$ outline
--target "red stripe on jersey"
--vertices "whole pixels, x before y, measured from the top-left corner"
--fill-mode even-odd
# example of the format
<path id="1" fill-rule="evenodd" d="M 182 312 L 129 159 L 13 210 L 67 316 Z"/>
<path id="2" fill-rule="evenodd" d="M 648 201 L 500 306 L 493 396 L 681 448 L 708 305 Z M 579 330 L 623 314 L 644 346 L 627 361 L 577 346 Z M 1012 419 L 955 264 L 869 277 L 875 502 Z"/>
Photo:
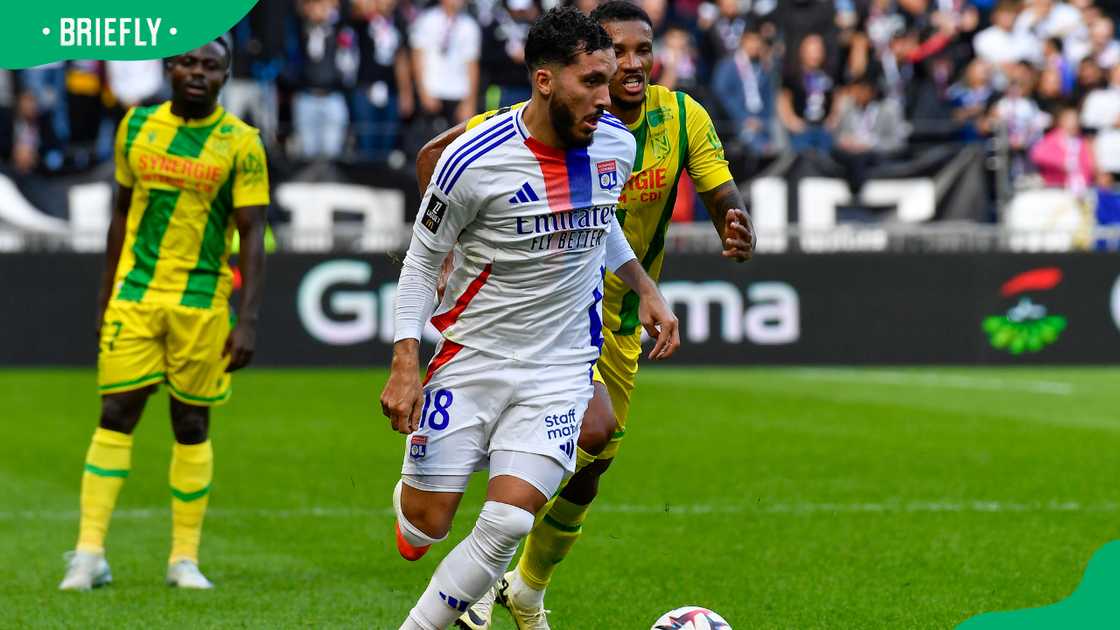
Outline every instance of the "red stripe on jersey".
<path id="1" fill-rule="evenodd" d="M 445 339 L 442 343 L 440 351 L 432 360 L 429 364 L 423 383 L 426 386 L 436 371 L 450 361 L 464 346 Z"/>
<path id="2" fill-rule="evenodd" d="M 454 306 L 449 310 L 441 314 L 431 318 L 431 322 L 438 331 L 442 332 L 455 323 L 460 316 L 469 304 L 478 293 L 486 282 L 491 272 L 492 264 L 487 264 L 478 277 L 471 282 L 464 293 L 458 298 Z"/>
<path id="3" fill-rule="evenodd" d="M 544 144 L 532 137 L 525 139 L 526 146 L 531 150 L 538 161 L 546 187 L 546 192 L 549 205 L 553 212 L 565 211 L 571 208 L 570 190 L 567 165 L 564 151 Z"/>

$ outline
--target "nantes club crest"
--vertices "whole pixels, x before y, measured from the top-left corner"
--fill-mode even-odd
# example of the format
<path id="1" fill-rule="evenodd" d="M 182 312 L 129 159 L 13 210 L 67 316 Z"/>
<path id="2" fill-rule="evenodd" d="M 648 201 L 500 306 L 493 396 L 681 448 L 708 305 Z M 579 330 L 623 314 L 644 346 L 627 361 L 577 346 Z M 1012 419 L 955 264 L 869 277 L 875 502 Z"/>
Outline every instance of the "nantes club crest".
<path id="1" fill-rule="evenodd" d="M 1056 342 L 1067 325 L 1067 317 L 1048 313 L 1046 306 L 1035 301 L 1039 295 L 1056 287 L 1063 279 L 1062 271 L 1055 267 L 1034 269 L 1020 274 L 1005 282 L 1001 288 L 1001 297 L 1014 301 L 1005 314 L 986 317 L 981 324 L 987 334 L 992 347 L 1016 355 L 1027 353 L 1036 353 Z"/>

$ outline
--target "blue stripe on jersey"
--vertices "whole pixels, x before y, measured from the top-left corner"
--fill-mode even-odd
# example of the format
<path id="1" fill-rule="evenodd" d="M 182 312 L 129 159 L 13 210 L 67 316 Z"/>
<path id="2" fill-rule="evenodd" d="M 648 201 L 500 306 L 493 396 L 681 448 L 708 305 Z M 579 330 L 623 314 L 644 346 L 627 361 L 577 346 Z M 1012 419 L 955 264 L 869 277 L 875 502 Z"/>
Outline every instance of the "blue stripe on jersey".
<path id="1" fill-rule="evenodd" d="M 623 122 L 619 118 L 608 111 L 604 110 L 602 116 L 603 118 L 614 121 L 619 122 Z"/>
<path id="2" fill-rule="evenodd" d="M 592 201 L 590 162 L 586 148 L 579 148 L 566 151 L 566 165 L 569 183 L 570 201 L 572 208 L 579 208 L 591 205 Z"/>
<path id="3" fill-rule="evenodd" d="M 613 127 L 629 132 L 629 128 L 624 124 L 619 121 L 615 118 L 608 118 L 604 116 L 600 118 L 600 122 L 601 122 L 609 126 Z"/>
<path id="4" fill-rule="evenodd" d="M 462 174 L 473 161 L 489 152 L 507 141 L 517 135 L 512 127 L 508 127 L 508 133 L 473 154 L 460 165 L 454 175 L 443 190 L 445 194 L 449 194 Z"/>
<path id="5" fill-rule="evenodd" d="M 593 292 L 594 301 L 588 310 L 589 320 L 590 344 L 601 351 L 604 340 L 602 333 L 602 321 L 598 310 L 598 306 L 603 296 L 599 289 L 595 288 Z"/>
<path id="6" fill-rule="evenodd" d="M 519 201 L 526 204 L 529 200 L 523 188 L 517 192 L 516 197 Z"/>
<path id="7" fill-rule="evenodd" d="M 531 201 L 537 202 L 539 199 L 537 195 L 528 182 L 523 184 L 523 189 Z"/>
<path id="8" fill-rule="evenodd" d="M 484 133 L 472 138 L 457 149 L 448 159 L 436 179 L 437 185 L 445 194 L 449 192 L 445 187 L 448 179 L 455 168 L 461 161 L 491 139 L 513 129 L 512 122 L 507 120 Z"/>
<path id="9" fill-rule="evenodd" d="M 528 134 L 524 128 L 522 119 L 522 115 L 524 111 L 524 108 L 519 108 L 515 113 L 513 117 L 516 127 L 522 138 L 527 138 Z"/>

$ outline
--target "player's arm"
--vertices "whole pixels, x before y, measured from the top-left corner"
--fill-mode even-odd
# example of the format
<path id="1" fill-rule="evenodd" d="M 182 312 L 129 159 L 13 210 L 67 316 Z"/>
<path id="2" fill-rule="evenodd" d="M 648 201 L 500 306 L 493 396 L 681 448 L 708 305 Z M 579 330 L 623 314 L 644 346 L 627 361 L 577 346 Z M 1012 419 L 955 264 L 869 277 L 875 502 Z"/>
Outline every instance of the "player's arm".
<path id="1" fill-rule="evenodd" d="M 130 109 L 119 123 L 114 142 L 114 174 L 117 187 L 116 195 L 106 239 L 106 263 L 99 290 L 96 335 L 100 336 L 105 311 L 113 293 L 116 273 L 127 230 L 127 220 L 132 197 L 132 191 L 135 184 L 135 176 L 131 169 L 126 148 L 127 129 L 134 111 Z"/>
<path id="2" fill-rule="evenodd" d="M 237 152 L 233 176 L 232 198 L 234 210 L 233 216 L 240 242 L 238 262 L 242 280 L 237 324 L 227 337 L 223 350 L 223 356 L 229 356 L 228 373 L 240 369 L 250 362 L 255 352 L 256 333 L 263 293 L 265 262 L 265 248 L 266 214 L 270 200 L 267 158 L 259 136 L 254 133 L 245 137 Z"/>
<path id="3" fill-rule="evenodd" d="M 738 187 L 732 179 L 713 189 L 699 194 L 721 240 L 723 247 L 721 255 L 739 262 L 744 262 L 750 259 L 753 253 L 756 238 L 750 216 L 743 209 L 745 205 Z"/>
<path id="4" fill-rule="evenodd" d="M 749 260 L 753 253 L 755 239 L 751 220 L 740 192 L 733 179 L 724 156 L 723 147 L 708 113 L 690 97 L 685 96 L 685 102 L 688 146 L 685 161 L 688 172 L 695 184 L 706 209 L 721 240 L 723 247 L 722 255 L 738 262 Z"/>
<path id="5" fill-rule="evenodd" d="M 606 266 L 639 296 L 639 320 L 648 334 L 657 341 L 648 355 L 650 359 L 659 360 L 667 358 L 673 354 L 680 345 L 678 320 L 655 283 L 638 261 L 625 237 L 621 227 L 615 218 L 611 231 L 607 236 L 606 251 Z"/>
<path id="6" fill-rule="evenodd" d="M 266 224 L 266 205 L 235 208 L 234 218 L 240 241 L 238 264 L 242 280 L 237 324 L 227 338 L 223 351 L 223 356 L 231 356 L 226 371 L 232 372 L 246 366 L 251 360 L 255 352 L 256 327 L 259 320 L 259 313 L 262 300 L 265 268 L 265 257 L 264 236 Z"/>
<path id="7" fill-rule="evenodd" d="M 469 184 L 462 180 L 450 195 L 430 183 L 414 223 L 412 239 L 405 257 L 397 287 L 393 354 L 389 378 L 380 396 L 382 413 L 389 418 L 393 429 L 405 435 L 417 429 L 423 394 L 419 377 L 419 344 L 424 327 L 435 307 L 436 286 L 441 266 L 464 227 L 475 219 L 478 204 L 470 203 Z M 444 166 L 446 161 L 441 158 L 433 172 Z"/>
<path id="8" fill-rule="evenodd" d="M 132 196 L 132 187 L 117 185 L 117 192 L 106 240 L 106 256 L 105 267 L 103 271 L 98 299 L 98 306 L 96 326 L 96 333 L 99 338 L 105 311 L 113 292 L 114 282 L 126 232 L 127 218 Z"/>
<path id="9" fill-rule="evenodd" d="M 467 130 L 467 123 L 463 122 L 452 127 L 427 142 L 418 152 L 416 160 L 416 169 L 418 184 L 422 195 L 427 189 L 436 166 L 444 151 L 450 144 Z"/>

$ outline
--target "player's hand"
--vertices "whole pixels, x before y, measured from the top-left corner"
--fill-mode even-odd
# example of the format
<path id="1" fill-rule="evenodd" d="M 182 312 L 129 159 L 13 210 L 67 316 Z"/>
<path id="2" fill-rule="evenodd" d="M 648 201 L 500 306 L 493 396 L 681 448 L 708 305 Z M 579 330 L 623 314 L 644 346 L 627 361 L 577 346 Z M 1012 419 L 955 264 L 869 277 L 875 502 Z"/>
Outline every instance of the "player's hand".
<path id="1" fill-rule="evenodd" d="M 422 405 L 423 393 L 419 379 L 417 365 L 418 341 L 412 339 L 400 340 L 395 344 L 393 361 L 389 378 L 380 396 L 380 401 L 383 415 L 389 419 L 394 430 L 406 435 L 418 429 Z"/>
<path id="2" fill-rule="evenodd" d="M 256 335 L 254 326 L 242 320 L 236 325 L 227 338 L 222 353 L 222 357 L 230 356 L 226 372 L 233 372 L 242 368 L 249 364 L 253 357 L 255 350 L 255 341 Z"/>
<path id="3" fill-rule="evenodd" d="M 727 211 L 724 224 L 724 235 L 722 256 L 740 262 L 745 262 L 753 256 L 754 238 L 751 220 L 747 214 L 741 209 L 734 208 Z"/>
<path id="4" fill-rule="evenodd" d="M 679 328 L 679 321 L 658 290 L 654 289 L 650 294 L 640 296 L 639 311 L 639 319 L 647 334 L 656 340 L 655 344 L 648 357 L 653 360 L 662 360 L 671 356 L 680 347 Z"/>

